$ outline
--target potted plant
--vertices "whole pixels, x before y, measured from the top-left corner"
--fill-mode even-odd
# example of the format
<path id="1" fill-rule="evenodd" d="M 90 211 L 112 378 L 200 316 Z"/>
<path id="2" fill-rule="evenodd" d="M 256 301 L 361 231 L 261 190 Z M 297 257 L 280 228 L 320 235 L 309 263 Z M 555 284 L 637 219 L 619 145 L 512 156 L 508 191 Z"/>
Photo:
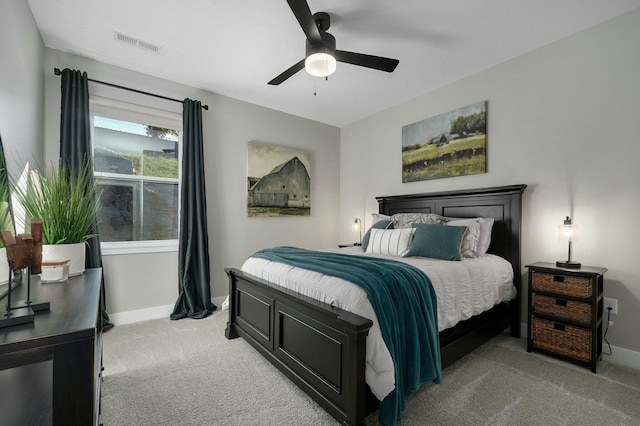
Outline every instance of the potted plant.
<path id="1" fill-rule="evenodd" d="M 26 217 L 15 219 L 27 224 L 31 218 L 42 218 L 43 261 L 70 259 L 69 276 L 84 273 L 85 263 L 85 243 L 96 235 L 92 233 L 99 205 L 99 195 L 97 191 L 97 184 L 86 162 L 77 173 L 71 173 L 64 163 L 57 165 L 53 163 L 47 168 L 40 172 L 34 170 L 30 171 L 24 184 L 12 181 L 12 190 L 16 200 L 23 208 Z"/>

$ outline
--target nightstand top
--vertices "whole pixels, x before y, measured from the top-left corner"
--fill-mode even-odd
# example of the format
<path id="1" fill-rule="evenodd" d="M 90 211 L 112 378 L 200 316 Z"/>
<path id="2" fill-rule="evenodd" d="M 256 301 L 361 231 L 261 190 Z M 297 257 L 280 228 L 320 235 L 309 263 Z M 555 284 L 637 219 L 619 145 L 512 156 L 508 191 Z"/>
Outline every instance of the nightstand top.
<path id="1" fill-rule="evenodd" d="M 528 268 L 539 270 L 545 270 L 554 273 L 573 273 L 579 275 L 602 275 L 609 269 L 602 267 L 588 266 L 584 266 L 584 265 L 580 268 L 568 268 L 558 267 L 555 263 L 545 262 L 536 262 L 525 266 Z"/>

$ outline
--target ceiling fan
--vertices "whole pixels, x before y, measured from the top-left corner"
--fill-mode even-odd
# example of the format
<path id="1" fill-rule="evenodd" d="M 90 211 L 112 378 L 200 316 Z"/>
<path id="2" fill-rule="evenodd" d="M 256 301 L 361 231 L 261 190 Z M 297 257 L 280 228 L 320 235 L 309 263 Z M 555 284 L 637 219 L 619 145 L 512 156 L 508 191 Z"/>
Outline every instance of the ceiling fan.
<path id="1" fill-rule="evenodd" d="M 306 36 L 306 57 L 267 83 L 271 85 L 279 85 L 304 68 L 312 75 L 326 77 L 334 72 L 336 68 L 336 62 L 341 62 L 392 73 L 400 62 L 396 59 L 388 58 L 339 50 L 336 50 L 336 42 L 334 37 L 327 32 L 330 26 L 330 16 L 324 12 L 318 12 L 312 15 L 306 0 L 287 0 L 290 7 Z"/>

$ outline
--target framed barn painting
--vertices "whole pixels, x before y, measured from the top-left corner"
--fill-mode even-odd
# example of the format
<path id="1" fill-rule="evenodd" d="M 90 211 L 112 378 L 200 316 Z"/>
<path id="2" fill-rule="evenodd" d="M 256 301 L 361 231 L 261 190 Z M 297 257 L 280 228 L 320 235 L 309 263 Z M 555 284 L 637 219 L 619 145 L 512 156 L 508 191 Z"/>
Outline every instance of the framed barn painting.
<path id="1" fill-rule="evenodd" d="M 487 138 L 486 123 L 487 101 L 483 101 L 402 127 L 402 183 L 476 174 L 486 173 L 486 158 Z"/>
<path id="2" fill-rule="evenodd" d="M 254 142 L 249 142 L 247 150 L 247 209 L 249 217 L 309 216 L 311 209 L 311 190 L 310 155 L 308 151 L 269 144 Z"/>

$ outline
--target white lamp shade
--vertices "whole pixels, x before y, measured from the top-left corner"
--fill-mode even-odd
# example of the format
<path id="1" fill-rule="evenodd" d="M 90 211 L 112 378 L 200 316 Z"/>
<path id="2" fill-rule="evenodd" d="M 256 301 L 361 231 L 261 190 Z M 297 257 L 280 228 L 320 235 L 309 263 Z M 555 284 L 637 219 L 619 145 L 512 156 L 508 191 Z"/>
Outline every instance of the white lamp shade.
<path id="1" fill-rule="evenodd" d="M 579 236 L 578 229 L 578 225 L 558 225 L 558 231 L 559 239 L 562 241 L 566 241 L 573 242 L 577 241 Z"/>
<path id="2" fill-rule="evenodd" d="M 327 53 L 319 52 L 320 53 L 315 53 L 308 56 L 305 61 L 305 68 L 308 73 L 313 76 L 321 77 L 325 77 L 330 75 L 334 73 L 336 69 L 336 61 L 334 57 Z"/>

